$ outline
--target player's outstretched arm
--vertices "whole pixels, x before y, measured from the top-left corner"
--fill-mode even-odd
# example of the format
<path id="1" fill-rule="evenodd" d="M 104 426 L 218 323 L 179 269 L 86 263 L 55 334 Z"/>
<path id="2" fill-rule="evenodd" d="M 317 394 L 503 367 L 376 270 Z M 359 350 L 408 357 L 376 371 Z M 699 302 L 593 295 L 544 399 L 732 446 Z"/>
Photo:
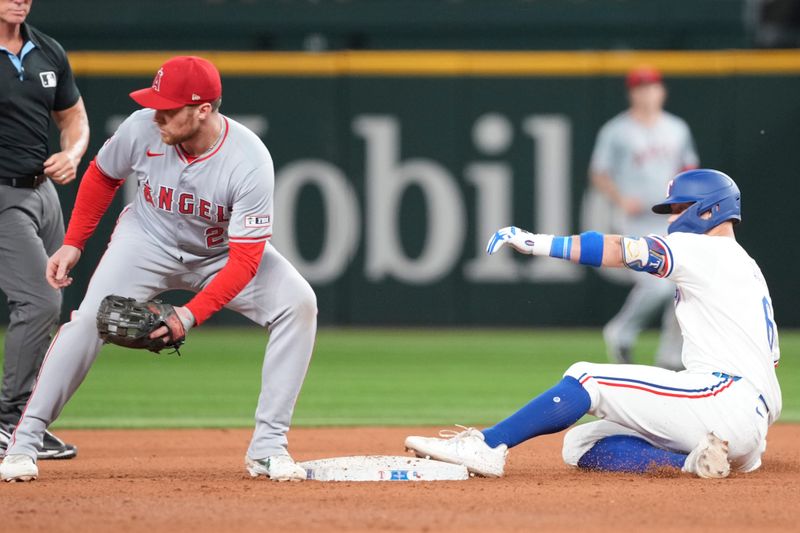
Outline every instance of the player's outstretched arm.
<path id="1" fill-rule="evenodd" d="M 490 239 L 486 250 L 489 255 L 494 254 L 505 245 L 509 245 L 520 253 L 541 256 L 555 257 L 590 266 L 618 268 L 628 266 L 623 255 L 622 243 L 623 239 L 620 235 L 602 234 L 595 232 L 587 232 L 580 235 L 570 236 L 557 236 L 546 234 L 534 234 L 514 226 L 500 228 Z"/>
<path id="2" fill-rule="evenodd" d="M 68 276 L 72 268 L 76 265 L 80 258 L 82 253 L 80 249 L 74 246 L 68 245 L 62 245 L 49 259 L 47 263 L 46 274 L 46 279 L 51 286 L 57 289 L 65 288 L 71 284 L 74 279 Z"/>

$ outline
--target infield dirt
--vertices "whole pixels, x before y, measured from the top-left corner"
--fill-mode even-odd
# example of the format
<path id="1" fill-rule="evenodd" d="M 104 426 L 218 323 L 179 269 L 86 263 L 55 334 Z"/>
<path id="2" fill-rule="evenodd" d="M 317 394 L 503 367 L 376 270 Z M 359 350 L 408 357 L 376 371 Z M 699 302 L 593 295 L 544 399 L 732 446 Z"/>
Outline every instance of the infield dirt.
<path id="1" fill-rule="evenodd" d="M 581 472 L 563 465 L 560 456 L 561 435 L 542 437 L 512 450 L 504 479 L 474 478 L 464 482 L 280 483 L 250 478 L 243 468 L 243 457 L 250 435 L 250 430 L 185 430 L 59 431 L 59 436 L 80 446 L 77 460 L 40 462 L 40 479 L 32 483 L 3 483 L 0 487 L 0 522 L 3 531 L 148 531 L 303 531 L 307 530 L 522 531 L 796 531 L 800 522 L 800 425 L 777 425 L 770 429 L 769 445 L 762 469 L 752 474 L 735 474 L 724 480 L 703 480 L 671 472 L 640 476 Z M 347 455 L 404 455 L 403 440 L 407 434 L 435 435 L 436 428 L 329 428 L 293 430 L 290 435 L 291 452 L 297 460 Z"/>

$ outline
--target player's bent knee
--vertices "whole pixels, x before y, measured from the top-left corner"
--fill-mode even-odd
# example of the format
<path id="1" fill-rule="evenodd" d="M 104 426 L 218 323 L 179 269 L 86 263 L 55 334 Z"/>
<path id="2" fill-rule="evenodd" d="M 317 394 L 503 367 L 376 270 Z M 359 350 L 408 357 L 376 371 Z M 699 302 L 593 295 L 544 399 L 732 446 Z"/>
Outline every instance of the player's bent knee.
<path id="1" fill-rule="evenodd" d="M 569 376 L 581 381 L 581 379 L 587 375 L 593 375 L 594 371 L 595 364 L 587 362 L 578 362 L 571 365 L 564 374 L 565 377 Z"/>
<path id="2" fill-rule="evenodd" d="M 591 423 L 573 427 L 565 434 L 562 449 L 562 457 L 565 463 L 572 466 L 577 466 L 581 457 L 591 449 L 599 439 L 593 432 Z"/>
<path id="3" fill-rule="evenodd" d="M 310 284 L 304 281 L 300 288 L 295 295 L 295 299 L 292 305 L 295 314 L 305 319 L 315 319 L 318 312 L 316 295 Z"/>

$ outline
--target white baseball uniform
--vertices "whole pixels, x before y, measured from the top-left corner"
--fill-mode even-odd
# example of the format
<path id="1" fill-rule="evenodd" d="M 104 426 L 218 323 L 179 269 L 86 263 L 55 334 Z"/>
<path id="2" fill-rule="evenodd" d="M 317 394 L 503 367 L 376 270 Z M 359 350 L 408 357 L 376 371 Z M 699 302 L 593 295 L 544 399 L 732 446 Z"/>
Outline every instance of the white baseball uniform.
<path id="1" fill-rule="evenodd" d="M 95 319 L 100 302 L 108 293 L 145 300 L 171 288 L 202 292 L 229 261 L 233 243 L 264 243 L 271 237 L 274 177 L 271 155 L 257 136 L 240 124 L 220 114 L 221 134 L 208 151 L 193 159 L 178 146 L 164 145 L 150 109 L 133 112 L 97 154 L 96 165 L 106 177 L 138 179 L 137 199 L 123 210 L 106 251 L 89 283 L 85 298 L 66 324 L 60 328 L 46 356 L 35 389 L 7 453 L 36 456 L 35 447 L 46 427 L 53 422 L 85 377 L 101 346 Z M 254 460 L 286 453 L 286 437 L 295 404 L 311 358 L 316 329 L 316 300 L 312 288 L 288 262 L 267 242 L 256 274 L 238 294 L 195 305 L 193 311 L 199 323 L 223 305 L 270 329 L 262 376 L 262 387 L 256 411 L 256 428 L 247 454 Z"/>
<path id="2" fill-rule="evenodd" d="M 678 372 L 647 366 L 576 363 L 564 374 L 579 379 L 591 397 L 590 413 L 605 419 L 572 428 L 564 438 L 563 459 L 573 466 L 598 440 L 611 435 L 635 435 L 661 448 L 687 453 L 710 431 L 730 443 L 730 457 L 733 467 L 746 472 L 759 468 L 766 445 L 767 428 L 779 417 L 782 407 L 781 391 L 775 372 L 780 356 L 778 335 L 767 285 L 757 264 L 733 238 L 683 233 L 674 233 L 659 239 L 666 249 L 668 262 L 663 275 L 677 285 L 676 313 L 684 338 L 682 357 L 686 370 Z"/>
<path id="3" fill-rule="evenodd" d="M 592 172 L 604 173 L 610 176 L 622 196 L 636 198 L 646 207 L 663 201 L 663 194 L 669 180 L 678 172 L 698 165 L 698 159 L 689 127 L 681 118 L 663 111 L 658 121 L 651 125 L 646 125 L 634 119 L 628 110 L 607 122 L 599 132 L 590 163 Z M 657 365 L 673 369 L 680 368 L 681 338 L 671 306 L 673 291 L 671 285 L 655 278 L 637 276 L 631 278 L 634 286 L 621 310 L 605 327 L 604 335 L 609 343 L 624 348 L 632 347 L 644 326 L 659 312 L 663 310 L 661 339 L 656 358 Z M 666 217 L 652 213 L 648 207 L 641 213 L 632 216 L 615 209 L 615 220 L 610 232 L 636 236 L 666 233 Z"/>

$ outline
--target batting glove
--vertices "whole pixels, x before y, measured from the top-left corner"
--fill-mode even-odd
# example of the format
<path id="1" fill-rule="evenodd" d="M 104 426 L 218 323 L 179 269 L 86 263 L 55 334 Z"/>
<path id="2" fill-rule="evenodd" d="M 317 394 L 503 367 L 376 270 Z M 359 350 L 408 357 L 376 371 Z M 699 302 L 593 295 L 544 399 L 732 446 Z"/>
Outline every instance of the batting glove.
<path id="1" fill-rule="evenodd" d="M 492 236 L 487 245 L 486 251 L 488 255 L 493 255 L 506 244 L 511 245 L 518 253 L 533 255 L 549 255 L 551 245 L 553 239 L 553 235 L 534 234 L 514 226 L 508 226 L 500 229 Z"/>

